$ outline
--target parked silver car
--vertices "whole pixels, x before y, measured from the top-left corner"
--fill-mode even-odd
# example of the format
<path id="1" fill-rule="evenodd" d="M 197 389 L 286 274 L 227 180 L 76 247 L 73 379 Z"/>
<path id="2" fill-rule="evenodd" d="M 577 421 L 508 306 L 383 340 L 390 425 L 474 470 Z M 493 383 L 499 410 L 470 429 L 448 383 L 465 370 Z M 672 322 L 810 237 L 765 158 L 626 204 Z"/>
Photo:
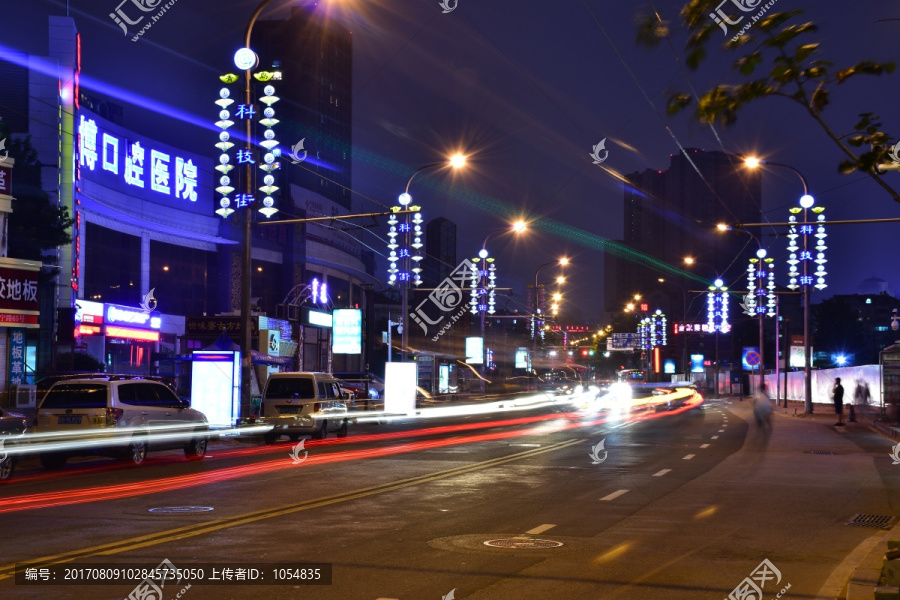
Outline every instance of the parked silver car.
<path id="1" fill-rule="evenodd" d="M 165 384 L 148 379 L 110 377 L 103 379 L 94 377 L 89 379 L 66 379 L 54 384 L 41 401 L 34 420 L 36 439 L 42 464 L 47 468 L 61 468 L 71 455 L 108 455 L 124 457 L 135 465 L 143 463 L 148 451 L 182 448 L 189 458 L 200 458 L 206 453 L 209 429 L 206 417 L 179 397 Z"/>
<path id="2" fill-rule="evenodd" d="M 341 438 L 347 435 L 347 412 L 346 396 L 341 391 L 339 383 L 331 374 L 316 372 L 285 372 L 272 374 L 267 381 L 261 400 L 260 411 L 260 423 L 273 426 L 264 436 L 266 443 L 273 443 L 283 435 L 287 435 L 292 442 L 298 440 L 301 435 L 308 434 L 317 439 L 325 438 L 330 428 Z"/>

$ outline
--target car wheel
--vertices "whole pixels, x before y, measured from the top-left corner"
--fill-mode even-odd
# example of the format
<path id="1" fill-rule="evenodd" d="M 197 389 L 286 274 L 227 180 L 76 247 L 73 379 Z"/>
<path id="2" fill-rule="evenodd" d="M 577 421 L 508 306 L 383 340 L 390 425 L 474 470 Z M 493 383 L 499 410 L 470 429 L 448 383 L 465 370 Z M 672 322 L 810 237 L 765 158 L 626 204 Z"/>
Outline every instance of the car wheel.
<path id="1" fill-rule="evenodd" d="M 323 420 L 320 428 L 316 430 L 312 437 L 315 439 L 325 439 L 327 436 L 327 421 Z"/>
<path id="2" fill-rule="evenodd" d="M 130 462 L 135 465 L 140 465 L 145 461 L 147 453 L 147 442 L 145 436 L 133 436 L 128 448 L 127 457 Z"/>
<path id="3" fill-rule="evenodd" d="M 8 454 L 1 459 L 0 460 L 0 481 L 4 481 L 10 479 L 13 473 L 14 468 L 14 464 L 13 457 Z"/>
<path id="4" fill-rule="evenodd" d="M 44 453 L 40 455 L 40 461 L 43 467 L 47 469 L 53 470 L 62 468 L 66 463 L 67 459 L 66 455 L 57 453 Z"/>
<path id="5" fill-rule="evenodd" d="M 300 439 L 301 435 L 297 433 L 293 433 L 288 435 L 289 440 L 292 442 L 296 442 Z"/>
<path id="6" fill-rule="evenodd" d="M 270 445 L 275 443 L 280 436 L 273 431 L 269 431 L 264 434 L 263 438 L 265 443 Z"/>
<path id="7" fill-rule="evenodd" d="M 336 436 L 339 438 L 344 438 L 347 436 L 348 428 L 348 424 L 346 420 L 344 420 L 342 425 L 336 432 Z"/>
<path id="8" fill-rule="evenodd" d="M 186 457 L 196 459 L 201 458 L 207 453 L 208 440 L 205 436 L 193 439 L 185 448 L 184 450 Z"/>

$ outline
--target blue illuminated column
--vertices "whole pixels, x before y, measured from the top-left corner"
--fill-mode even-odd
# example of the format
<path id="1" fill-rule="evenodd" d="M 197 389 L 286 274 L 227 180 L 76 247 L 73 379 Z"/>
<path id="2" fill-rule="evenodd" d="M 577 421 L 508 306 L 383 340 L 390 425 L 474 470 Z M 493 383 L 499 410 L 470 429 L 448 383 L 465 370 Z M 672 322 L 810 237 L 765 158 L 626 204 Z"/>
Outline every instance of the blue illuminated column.
<path id="1" fill-rule="evenodd" d="M 276 90 L 272 84 L 264 86 L 263 95 L 258 99 L 267 106 L 263 111 L 263 118 L 258 122 L 265 127 L 259 145 L 265 149 L 259 168 L 266 173 L 263 177 L 263 185 L 258 188 L 264 195 L 262 202 L 263 206 L 258 211 L 268 218 L 279 211 L 275 206 L 275 199 L 271 196 L 280 189 L 275 185 L 274 171 L 280 169 L 281 163 L 276 160 L 281 154 L 275 135 L 274 127 L 280 122 L 274 118 L 275 112 L 272 105 L 280 99 L 274 95 Z M 259 80 L 260 76 L 267 80 L 272 78 L 274 74 L 267 72 L 255 74 Z"/>
<path id="2" fill-rule="evenodd" d="M 398 285 L 403 289 L 408 289 L 410 281 L 417 286 L 422 283 L 420 262 L 423 258 L 420 250 L 423 246 L 422 237 L 422 217 L 417 206 L 409 207 L 412 197 L 407 193 L 403 193 L 398 197 L 399 210 L 410 211 L 403 215 L 403 219 L 398 219 L 396 215 L 391 215 L 388 221 L 390 227 L 388 235 L 389 263 L 389 285 Z"/>
<path id="3" fill-rule="evenodd" d="M 807 415 L 813 412 L 812 399 L 811 372 L 812 361 L 809 332 L 809 319 L 811 287 L 821 290 L 827 287 L 825 281 L 826 272 L 824 266 L 826 262 L 825 254 L 826 246 L 824 240 L 826 236 L 825 227 L 824 206 L 815 206 L 815 199 L 807 193 L 808 187 L 805 180 L 801 175 L 804 185 L 804 194 L 800 199 L 800 206 L 789 209 L 791 214 L 789 218 L 790 226 L 788 236 L 789 266 L 789 288 L 794 290 L 802 287 L 804 298 L 804 361 L 805 383 L 805 406 Z M 817 216 L 816 221 L 810 222 L 809 217 L 810 211 Z M 796 215 L 802 213 L 803 221 L 798 223 Z M 803 267 L 798 271 L 797 264 Z M 812 270 L 813 262 L 817 266 Z M 798 245 L 801 240 L 803 245 Z"/>
<path id="4" fill-rule="evenodd" d="M 470 311 L 473 315 L 480 314 L 480 334 L 483 341 L 482 346 L 483 353 L 481 369 L 483 374 L 489 366 L 492 354 L 487 347 L 485 336 L 485 313 L 495 314 L 496 267 L 494 258 L 489 256 L 488 250 L 482 246 L 478 257 L 471 259 L 476 268 L 472 270 L 470 285 L 471 289 Z M 482 377 L 480 384 L 481 393 L 484 393 L 484 378 Z"/>
<path id="5" fill-rule="evenodd" d="M 275 111 L 272 105 L 279 101 L 273 84 L 266 84 L 258 100 L 265 105 L 259 124 L 264 127 L 258 146 L 263 150 L 254 153 L 251 139 L 247 139 L 245 148 L 231 152 L 235 145 L 227 130 L 237 121 L 246 121 L 246 131 L 252 131 L 252 121 L 258 114 L 254 104 L 239 104 L 232 109 L 234 90 L 228 85 L 237 81 L 237 75 L 227 74 L 219 77 L 226 85 L 219 90 L 219 99 L 214 103 L 219 107 L 218 120 L 215 124 L 221 130 L 216 145 L 220 153 L 216 170 L 220 173 L 216 191 L 220 196 L 216 213 L 225 218 L 241 208 L 249 207 L 255 200 L 246 182 L 242 187 L 245 191 L 232 196 L 235 190 L 230 172 L 235 166 L 232 162 L 244 168 L 241 176 L 250 178 L 253 171 L 249 168 L 256 164 L 264 173 L 259 191 L 264 195 L 259 212 L 268 218 L 278 212 L 273 195 L 280 189 L 275 184 L 274 172 L 280 169 L 281 164 L 278 160 L 281 154 L 274 128 L 279 122 L 275 117 Z M 259 81 L 281 80 L 281 72 L 260 71 L 252 75 Z"/>
<path id="6" fill-rule="evenodd" d="M 707 302 L 707 324 L 709 332 L 722 333 L 726 333 L 730 332 L 731 328 L 729 321 L 729 307 L 728 288 L 724 287 L 724 283 L 721 279 L 717 279 L 708 289 Z"/>
<path id="7" fill-rule="evenodd" d="M 220 195 L 219 206 L 216 213 L 225 218 L 234 212 L 230 195 L 235 189 L 231 184 L 232 182 L 229 173 L 234 167 L 232 163 L 233 156 L 230 151 L 235 145 L 230 139 L 230 135 L 227 130 L 234 125 L 229 108 L 235 101 L 230 97 L 234 94 L 232 88 L 225 86 L 220 89 L 219 98 L 215 103 L 219 108 L 219 119 L 215 124 L 220 130 L 218 141 L 215 146 L 220 152 L 217 165 L 214 169 L 220 173 L 216 193 Z M 237 81 L 236 76 L 221 76 L 222 81 Z"/>
<path id="8" fill-rule="evenodd" d="M 719 390 L 719 364 L 718 345 L 719 333 L 726 333 L 730 332 L 731 328 L 729 321 L 729 305 L 728 288 L 724 286 L 723 279 L 716 279 L 708 289 L 707 305 L 708 313 L 708 330 L 715 333 L 715 393 L 718 394 Z"/>

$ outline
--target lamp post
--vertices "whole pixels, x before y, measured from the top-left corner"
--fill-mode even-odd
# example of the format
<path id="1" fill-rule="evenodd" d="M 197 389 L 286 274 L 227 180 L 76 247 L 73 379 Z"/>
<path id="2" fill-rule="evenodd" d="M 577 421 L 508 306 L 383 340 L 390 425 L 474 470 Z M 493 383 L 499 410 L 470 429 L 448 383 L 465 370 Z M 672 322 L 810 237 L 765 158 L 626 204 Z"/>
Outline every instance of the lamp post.
<path id="1" fill-rule="evenodd" d="M 799 201 L 799 207 L 791 208 L 789 240 L 789 289 L 803 288 L 804 322 L 804 350 L 805 414 L 813 414 L 811 376 L 811 354 L 809 330 L 810 326 L 810 289 L 815 278 L 815 287 L 822 290 L 825 286 L 824 255 L 825 248 L 824 241 L 824 207 L 814 207 L 816 201 L 809 193 L 808 182 L 799 170 L 789 165 L 764 160 L 754 157 L 749 157 L 744 159 L 747 167 L 753 169 L 763 165 L 779 167 L 790 170 L 799 177 L 803 188 L 803 195 Z M 809 237 L 816 228 L 815 236 L 818 240 L 816 244 L 817 256 L 813 260 L 809 244 Z M 818 266 L 814 276 L 809 273 L 809 262 L 816 262 Z M 809 222 L 809 210 L 818 215 L 815 222 Z M 795 244 L 797 236 L 802 236 L 802 249 Z M 797 222 L 796 217 L 802 211 L 803 222 Z M 802 276 L 797 270 L 798 262 L 802 267 Z M 799 234 L 795 227 L 800 226 Z"/>
<path id="2" fill-rule="evenodd" d="M 533 342 L 533 347 L 536 352 L 537 346 L 538 328 L 539 300 L 539 296 L 538 277 L 541 270 L 548 266 L 556 265 L 564 267 L 569 264 L 569 259 L 565 257 L 560 259 L 541 264 L 536 270 L 534 276 L 534 287 L 533 285 L 534 299 L 533 308 L 534 308 L 532 320 L 533 325 L 532 329 L 534 337 Z"/>
<path id="3" fill-rule="evenodd" d="M 490 256 L 486 246 L 489 239 L 497 233 L 510 231 L 518 235 L 527 229 L 527 224 L 520 220 L 508 227 L 498 228 L 490 231 L 485 237 L 477 258 L 472 259 L 478 270 L 478 279 L 473 281 L 471 312 L 480 314 L 480 334 L 482 342 L 480 392 L 483 396 L 485 390 L 485 376 L 488 366 L 485 320 L 485 313 L 494 314 L 496 278 L 496 266 L 494 258 Z"/>
<path id="4" fill-rule="evenodd" d="M 407 361 L 408 344 L 408 306 L 409 284 L 412 279 L 417 286 L 422 281 L 417 272 L 411 277 L 409 243 L 412 226 L 410 214 L 406 213 L 400 228 L 403 235 L 401 249 L 402 253 L 405 249 L 406 256 L 400 256 L 395 252 L 396 248 L 391 248 L 391 265 L 389 283 L 393 285 L 399 283 L 401 290 L 401 361 Z M 464 167 L 466 163 L 466 157 L 460 153 L 452 155 L 449 160 L 427 164 L 415 170 L 408 179 L 403 194 L 399 195 L 398 202 L 405 210 L 413 200 L 408 190 L 414 178 L 421 172 L 435 168 L 449 166 L 455 170 Z M 397 258 L 403 258 L 402 268 L 398 270 L 395 264 Z M 415 244 L 421 246 L 421 236 L 417 235 L 413 237 Z M 393 235 L 389 247 L 395 244 Z M 416 210 L 415 218 L 422 219 Z M 421 232 L 421 226 L 416 224 L 417 229 Z M 393 232 L 395 222 L 391 222 Z"/>
<path id="5" fill-rule="evenodd" d="M 245 28 L 244 46 L 235 53 L 235 66 L 244 71 L 245 79 L 244 100 L 245 106 L 251 114 L 247 116 L 245 129 L 244 160 L 238 160 L 243 166 L 243 194 L 238 206 L 244 206 L 241 234 L 241 287 L 240 310 L 241 336 L 240 344 L 241 356 L 241 387 L 240 398 L 242 419 L 250 415 L 251 407 L 250 389 L 251 385 L 251 271 L 251 227 L 252 219 L 251 210 L 248 205 L 253 194 L 252 183 L 253 162 L 250 158 L 253 152 L 252 139 L 252 99 L 251 95 L 252 79 L 252 70 L 258 65 L 258 57 L 250 48 L 250 41 L 253 28 L 260 14 L 274 0 L 263 0 L 254 11 Z M 222 207 L 218 213 L 224 217 L 233 212 L 223 198 Z M 222 172 L 227 174 L 227 155 Z M 227 190 L 230 182 L 226 180 L 222 184 Z M 223 124 L 231 125 L 227 119 L 222 119 Z"/>
<path id="6" fill-rule="evenodd" d="M 687 294 L 685 289 L 682 285 L 659 277 L 658 281 L 662 284 L 668 284 L 676 286 L 682 294 L 682 311 L 681 315 L 682 321 L 687 321 Z M 687 338 L 685 334 L 682 340 L 682 366 L 686 380 L 688 376 L 687 347 Z"/>

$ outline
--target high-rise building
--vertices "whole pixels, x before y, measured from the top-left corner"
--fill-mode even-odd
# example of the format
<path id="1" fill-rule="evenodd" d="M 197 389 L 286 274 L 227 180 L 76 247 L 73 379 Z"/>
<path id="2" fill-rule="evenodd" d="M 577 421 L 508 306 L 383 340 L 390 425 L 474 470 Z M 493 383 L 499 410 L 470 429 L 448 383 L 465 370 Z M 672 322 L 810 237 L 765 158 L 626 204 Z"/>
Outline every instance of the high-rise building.
<path id="1" fill-rule="evenodd" d="M 426 233 L 425 241 L 426 255 L 423 268 L 424 272 L 423 280 L 425 288 L 434 288 L 450 274 L 456 266 L 457 262 L 456 251 L 456 223 L 440 216 L 428 222 L 425 229 Z"/>
<path id="2" fill-rule="evenodd" d="M 647 170 L 626 175 L 623 244 L 641 256 L 639 261 L 622 253 L 606 255 L 605 286 L 605 303 L 607 312 L 617 312 L 636 294 L 641 294 L 654 310 L 661 307 L 672 319 L 684 319 L 683 310 L 688 305 L 689 318 L 696 317 L 706 304 L 692 301 L 690 290 L 704 289 L 704 283 L 697 278 L 710 281 L 719 276 L 731 282 L 741 281 L 741 272 L 747 269 L 747 260 L 757 251 L 757 245 L 748 235 L 716 231 L 716 224 L 761 222 L 761 174 L 747 169 L 739 157 L 722 152 L 687 149 L 685 154 L 672 155 L 669 168 L 664 171 Z M 694 276 L 675 277 L 664 264 L 688 271 Z M 687 255 L 697 260 L 692 268 L 682 262 Z"/>
<path id="3" fill-rule="evenodd" d="M 280 100 L 275 106 L 278 120 L 278 135 L 285 151 L 303 141 L 302 150 L 298 148 L 298 157 L 307 152 L 304 162 L 292 166 L 288 160 L 283 160 L 288 170 L 291 183 L 317 193 L 345 208 L 351 208 L 352 116 L 352 34 L 311 5 L 294 7 L 288 20 L 258 21 L 254 27 L 252 43 L 260 58 L 261 68 L 277 67 L 283 74 L 282 82 L 273 82 Z"/>

